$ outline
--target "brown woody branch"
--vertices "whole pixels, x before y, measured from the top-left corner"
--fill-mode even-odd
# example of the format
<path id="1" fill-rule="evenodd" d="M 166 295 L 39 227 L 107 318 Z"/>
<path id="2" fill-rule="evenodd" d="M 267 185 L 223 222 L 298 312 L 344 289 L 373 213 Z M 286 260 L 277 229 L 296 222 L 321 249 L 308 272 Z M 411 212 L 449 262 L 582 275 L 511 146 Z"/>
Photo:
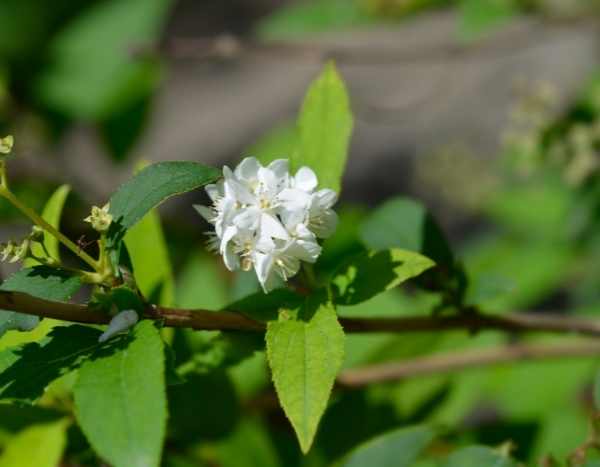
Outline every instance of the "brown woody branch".
<path id="1" fill-rule="evenodd" d="M 600 355 L 600 342 L 595 340 L 577 342 L 546 344 L 519 344 L 487 349 L 474 349 L 412 359 L 407 361 L 376 365 L 357 369 L 347 370 L 338 375 L 337 384 L 342 387 L 357 388 L 376 383 L 396 381 L 412 377 L 449 373 L 466 369 L 518 361 L 527 361 L 557 358 L 591 357 Z"/>
<path id="2" fill-rule="evenodd" d="M 340 318 L 340 322 L 347 333 L 388 333 L 421 332 L 441 330 L 466 330 L 472 332 L 487 330 L 497 330 L 511 332 L 537 332 L 570 333 L 591 336 L 600 336 L 600 320 L 538 313 L 516 313 L 505 315 L 489 315 L 477 313 L 468 313 L 450 316 L 428 316 L 389 318 Z M 151 306 L 145 312 L 144 318 L 164 321 L 164 326 L 207 330 L 264 331 L 265 324 L 236 311 L 226 311 L 192 310 Z M 91 309 L 84 305 L 43 300 L 23 293 L 0 291 L 0 309 L 66 321 L 88 324 L 107 324 L 110 319 L 108 315 Z"/>

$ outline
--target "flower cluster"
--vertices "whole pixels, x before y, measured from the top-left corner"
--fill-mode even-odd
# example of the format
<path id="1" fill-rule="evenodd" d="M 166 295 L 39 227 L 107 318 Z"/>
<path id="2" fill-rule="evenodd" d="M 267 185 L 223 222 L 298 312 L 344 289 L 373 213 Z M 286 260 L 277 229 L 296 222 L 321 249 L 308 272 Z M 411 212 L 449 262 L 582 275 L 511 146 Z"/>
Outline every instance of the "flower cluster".
<path id="1" fill-rule="evenodd" d="M 337 214 L 331 209 L 337 200 L 337 195 L 333 190 L 325 189 L 317 190 L 318 181 L 314 172 L 307 167 L 300 168 L 294 176 L 289 173 L 288 160 L 279 159 L 264 167 L 254 157 L 247 157 L 232 171 L 226 166 L 223 170 L 224 179 L 215 184 L 206 186 L 206 190 L 213 203 L 212 207 L 196 206 L 197 211 L 216 228 L 208 245 L 223 256 L 226 267 L 230 270 L 242 269 L 249 272 L 253 267 L 264 291 L 268 292 L 298 273 L 302 261 L 314 263 L 322 251 L 317 239 L 328 238 L 334 231 L 337 224 Z"/>
<path id="2" fill-rule="evenodd" d="M 16 242 L 13 240 L 0 244 L 0 261 L 2 262 L 17 263 L 33 256 L 31 249 L 33 243 L 40 243 L 44 249 L 43 241 L 44 235 L 42 229 L 37 226 L 34 226 L 30 234 L 23 239 Z"/>
<path id="3" fill-rule="evenodd" d="M 84 222 L 91 224 L 93 229 L 100 233 L 105 233 L 108 231 L 113 220 L 113 216 L 109 212 L 110 208 L 110 204 L 107 204 L 101 208 L 96 206 L 92 207 L 91 213 L 88 217 L 84 219 Z"/>

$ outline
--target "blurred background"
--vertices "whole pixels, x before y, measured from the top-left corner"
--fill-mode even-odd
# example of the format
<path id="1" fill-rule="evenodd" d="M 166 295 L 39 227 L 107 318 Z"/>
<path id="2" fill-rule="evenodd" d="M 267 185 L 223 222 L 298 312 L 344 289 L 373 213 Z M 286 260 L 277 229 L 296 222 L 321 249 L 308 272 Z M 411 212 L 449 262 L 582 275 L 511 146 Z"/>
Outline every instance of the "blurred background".
<path id="1" fill-rule="evenodd" d="M 342 227 L 332 246 L 350 250 L 358 237 L 354 227 L 369 209 L 399 195 L 417 198 L 431 210 L 449 236 L 470 277 L 469 296 L 488 312 L 539 310 L 590 314 L 600 312 L 600 222 L 600 3 L 596 0 L 311 0 L 0 0 L 0 134 L 15 134 L 15 157 L 10 164 L 12 186 L 33 207 L 40 210 L 56 187 L 68 182 L 73 188 L 63 215 L 63 228 L 74 240 L 90 234 L 82 220 L 92 204 L 103 205 L 119 184 L 131 175 L 140 161 L 193 160 L 213 165 L 234 164 L 244 155 L 286 156 L 294 145 L 296 116 L 306 89 L 328 60 L 335 61 L 348 86 L 356 122 L 341 203 Z M 549 452 L 563 457 L 586 438 L 593 361 L 560 362 L 478 371 L 357 391 L 338 397 L 323 424 L 315 453 L 308 461 L 300 459 L 280 413 L 258 396 L 268 383 L 263 356 L 233 370 L 230 382 L 210 377 L 205 388 L 226 387 L 221 400 L 199 411 L 232 406 L 235 390 L 248 407 L 273 412 L 266 426 L 243 427 L 232 438 L 225 437 L 237 414 L 228 409 L 220 426 L 203 426 L 201 435 L 227 446 L 218 465 L 243 465 L 227 457 L 248 433 L 277 428 L 271 436 L 254 440 L 285 465 L 317 465 L 336 458 L 349 446 L 391 426 L 411 421 L 444 424 L 450 439 L 468 439 L 492 444 L 515 439 L 519 459 L 530 462 Z M 204 199 L 199 192 L 166 204 L 160 211 L 177 286 L 169 303 L 219 309 L 248 290 L 248 285 L 227 275 L 220 263 L 205 256 L 201 233 L 207 228 L 189 206 Z M 451 348 L 498 343 L 503 337 L 489 333 L 479 336 L 351 337 L 346 366 L 350 366 Z M 425 294 L 407 297 L 396 291 L 353 311 L 356 315 L 429 313 L 433 299 Z M 29 227 L 15 211 L 0 201 L 1 239 L 17 236 Z M 350 412 L 362 427 L 353 433 L 338 434 Z M 199 281 L 212 286 L 197 291 Z"/>

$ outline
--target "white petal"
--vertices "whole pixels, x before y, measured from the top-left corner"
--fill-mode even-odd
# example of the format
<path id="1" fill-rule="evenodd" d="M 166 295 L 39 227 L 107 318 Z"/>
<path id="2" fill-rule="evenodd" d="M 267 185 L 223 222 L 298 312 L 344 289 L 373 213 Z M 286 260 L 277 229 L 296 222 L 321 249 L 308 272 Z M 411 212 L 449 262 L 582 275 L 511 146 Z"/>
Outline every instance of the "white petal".
<path id="1" fill-rule="evenodd" d="M 234 173 L 236 177 L 243 180 L 248 182 L 254 180 L 256 180 L 259 169 L 263 167 L 255 157 L 245 157 L 235 169 Z"/>
<path id="2" fill-rule="evenodd" d="M 292 188 L 290 189 L 284 189 L 278 194 L 277 198 L 284 206 L 288 206 L 292 209 L 296 209 L 305 208 L 310 204 L 311 198 L 310 194 L 298 189 Z"/>
<path id="3" fill-rule="evenodd" d="M 99 337 L 98 341 L 101 343 L 105 342 L 109 339 L 115 335 L 124 331 L 130 328 L 136 324 L 139 318 L 137 313 L 133 310 L 124 310 L 112 318 L 110 322 L 106 331 Z"/>
<path id="4" fill-rule="evenodd" d="M 214 202 L 218 199 L 224 196 L 224 190 L 223 181 L 221 181 L 216 184 L 210 184 L 205 186 L 205 190 L 208 195 L 213 202 Z"/>
<path id="5" fill-rule="evenodd" d="M 260 230 L 261 230 L 260 235 L 274 238 L 283 239 L 288 239 L 289 235 L 287 231 L 281 223 L 281 222 L 269 214 L 262 213 L 261 217 Z"/>
<path id="6" fill-rule="evenodd" d="M 336 203 L 338 198 L 338 194 L 334 191 L 329 189 L 323 189 L 314 194 L 316 198 L 319 206 L 323 208 L 330 208 Z"/>
<path id="7" fill-rule="evenodd" d="M 233 226 L 228 226 L 224 231 L 221 240 L 220 250 L 221 254 L 225 254 L 225 250 L 227 249 L 228 245 L 235 236 L 236 235 L 238 231 L 237 227 Z"/>
<path id="8" fill-rule="evenodd" d="M 318 222 L 313 222 L 312 219 L 309 226 L 311 230 L 315 233 L 317 237 L 322 238 L 327 238 L 331 236 L 335 231 L 338 223 L 338 217 L 336 213 L 332 210 L 326 210 L 321 213 L 319 217 Z"/>
<path id="9" fill-rule="evenodd" d="M 193 205 L 194 209 L 209 223 L 213 223 L 215 219 L 215 213 L 213 209 L 207 206 L 201 205 Z"/>
<path id="10" fill-rule="evenodd" d="M 307 167 L 301 167 L 296 174 L 294 178 L 295 187 L 302 190 L 306 192 L 312 192 L 316 188 L 318 183 L 316 175 L 313 170 Z"/>
<path id="11" fill-rule="evenodd" d="M 232 246 L 230 244 L 223 253 L 223 257 L 224 263 L 226 267 L 229 271 L 237 271 L 240 267 L 240 261 L 239 257 L 235 252 Z"/>
<path id="12" fill-rule="evenodd" d="M 286 159 L 278 159 L 271 162 L 267 167 L 270 170 L 274 173 L 277 178 L 287 178 L 289 171 L 289 161 Z"/>
<path id="13" fill-rule="evenodd" d="M 297 227 L 301 224 L 305 222 L 307 217 L 307 211 L 304 209 L 291 209 L 281 208 L 279 214 L 279 215 L 286 229 L 291 233 L 297 233 Z"/>
<path id="14" fill-rule="evenodd" d="M 253 231 L 258 230 L 261 220 L 262 213 L 258 208 L 254 207 L 250 207 L 243 210 L 233 218 L 233 224 L 237 227 L 241 229 Z"/>
<path id="15" fill-rule="evenodd" d="M 234 177 L 225 176 L 224 189 L 226 198 L 231 198 L 244 204 L 254 204 L 256 200 L 249 188 L 244 185 Z"/>
<path id="16" fill-rule="evenodd" d="M 255 253 L 253 256 L 253 261 L 258 280 L 266 294 L 269 290 L 266 288 L 268 281 L 269 277 L 272 273 L 273 260 L 273 256 L 269 254 Z"/>
<path id="17" fill-rule="evenodd" d="M 304 240 L 298 240 L 288 249 L 288 253 L 293 255 L 299 259 L 310 263 L 314 263 L 321 254 L 322 249 L 316 241 Z"/>

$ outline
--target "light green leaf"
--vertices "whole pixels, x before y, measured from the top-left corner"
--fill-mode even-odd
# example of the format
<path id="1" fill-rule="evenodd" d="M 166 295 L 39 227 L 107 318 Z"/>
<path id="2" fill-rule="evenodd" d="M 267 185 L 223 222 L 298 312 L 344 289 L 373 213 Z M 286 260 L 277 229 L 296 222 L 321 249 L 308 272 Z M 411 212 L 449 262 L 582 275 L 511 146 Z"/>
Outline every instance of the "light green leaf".
<path id="1" fill-rule="evenodd" d="M 517 463 L 498 451 L 484 446 L 471 446 L 459 450 L 450 455 L 443 464 L 443 467 L 480 467 L 484 466 L 488 467 L 517 467 Z"/>
<path id="2" fill-rule="evenodd" d="M 128 230 L 124 239 L 133 267 L 136 282 L 142 294 L 152 302 L 165 306 L 174 306 L 175 285 L 168 251 L 159 216 L 155 209 L 144 216 L 141 221 Z"/>
<path id="3" fill-rule="evenodd" d="M 165 162 L 153 164 L 142 170 L 130 180 L 120 187 L 110 200 L 110 211 L 114 219 L 111 235 L 112 239 L 119 236 L 123 231 L 132 227 L 154 208 L 170 197 L 196 189 L 214 181 L 220 177 L 220 170 L 193 162 L 177 161 L 175 162 Z"/>
<path id="4" fill-rule="evenodd" d="M 38 95 L 45 104 L 72 117 L 93 120 L 102 120 L 117 112 L 122 111 L 149 94 L 156 88 L 161 74 L 159 63 L 143 52 L 144 48 L 152 47 L 158 39 L 171 3 L 171 0 L 111 0 L 89 6 L 85 13 L 69 23 L 50 45 L 49 64 L 37 84 Z"/>
<path id="5" fill-rule="evenodd" d="M 426 427 L 417 427 L 403 428 L 380 436 L 360 446 L 349 455 L 340 465 L 340 467 L 362 467 L 366 466 L 389 467 L 412 467 L 417 458 L 423 449 L 432 441 L 434 434 L 432 430 Z"/>
<path id="6" fill-rule="evenodd" d="M 67 442 L 67 436 L 66 432 L 70 422 L 65 420 L 61 420 L 50 424 L 38 425 L 32 425 L 19 433 L 9 441 L 5 450 L 0 457 L 0 467 L 56 467 L 60 464 Z"/>
<path id="7" fill-rule="evenodd" d="M 221 310 L 227 303 L 227 290 L 225 277 L 221 275 L 217 264 L 214 259 L 206 255 L 198 255 L 191 256 L 189 261 L 184 267 L 181 273 L 178 277 L 177 300 L 177 306 L 184 308 L 202 308 L 210 310 Z"/>
<path id="8" fill-rule="evenodd" d="M 69 185 L 62 185 L 54 192 L 46 204 L 42 213 L 42 217 L 54 228 L 59 229 L 62 212 L 67 197 L 71 189 Z M 60 261 L 59 243 L 57 239 L 47 232 L 44 232 L 44 237 L 43 241 L 46 249 L 52 258 Z M 33 254 L 44 259 L 47 255 L 41 245 L 34 243 L 31 249 Z M 36 260 L 29 258 L 24 262 L 24 266 L 29 267 L 40 264 Z"/>
<path id="9" fill-rule="evenodd" d="M 112 353 L 89 360 L 81 367 L 74 391 L 77 420 L 90 443 L 100 456 L 116 467 L 156 467 L 160 464 L 163 441 L 165 435 L 167 412 L 166 403 L 164 346 L 159 333 L 152 321 L 142 321 L 134 328 L 132 337 L 125 339 L 124 347 Z"/>
<path id="10" fill-rule="evenodd" d="M 20 270 L 5 280 L 0 286 L 0 291 L 26 293 L 38 298 L 57 301 L 65 301 L 72 297 L 82 286 L 80 279 L 61 270 L 42 266 Z M 0 337 L 8 330 L 30 331 L 39 324 L 39 317 L 8 311 L 0 310 Z"/>
<path id="11" fill-rule="evenodd" d="M 293 169 L 306 165 L 316 172 L 321 188 L 329 188 L 339 192 L 348 154 L 348 150 L 353 126 L 353 121 L 348 94 L 344 83 L 333 63 L 328 63 L 323 72 L 311 85 L 303 103 L 298 122 L 299 134 L 299 147 L 290 157 Z"/>
<path id="12" fill-rule="evenodd" d="M 395 287 L 409 279 L 417 276 L 434 266 L 434 262 L 422 255 L 409 251 L 394 248 L 381 251 L 364 253 L 346 263 L 335 275 L 332 282 L 336 303 L 343 305 L 354 305 L 365 301 L 380 293 Z"/>
<path id="13" fill-rule="evenodd" d="M 387 202 L 378 208 L 366 219 L 361 228 L 361 238 L 368 247 L 375 250 L 379 250 L 387 248 L 399 248 L 418 252 L 430 258 L 440 265 L 451 265 L 453 261 L 453 256 L 445 236 L 427 209 L 417 201 L 402 197 L 398 197 Z"/>
<path id="14" fill-rule="evenodd" d="M 298 131 L 295 123 L 286 123 L 272 129 L 264 135 L 244 153 L 256 156 L 262 165 L 266 166 L 273 161 L 277 159 L 290 157 L 295 150 L 298 144 Z"/>
<path id="15" fill-rule="evenodd" d="M 308 452 L 314 439 L 319 422 L 325 410 L 336 376 L 343 362 L 344 352 L 344 333 L 338 321 L 332 304 L 316 297 L 310 297 L 298 312 L 297 318 L 283 318 L 279 321 L 269 323 L 266 336 L 268 360 L 272 371 L 273 379 L 280 402 L 296 433 L 303 452 Z"/>
<path id="16" fill-rule="evenodd" d="M 0 352 L 0 399 L 17 400 L 25 402 L 33 402 L 39 398 L 50 383 L 61 376 L 79 367 L 83 361 L 94 353 L 99 347 L 98 343 L 99 331 L 91 328 L 78 325 L 64 327 L 56 327 L 40 343 L 34 342 Z"/>

